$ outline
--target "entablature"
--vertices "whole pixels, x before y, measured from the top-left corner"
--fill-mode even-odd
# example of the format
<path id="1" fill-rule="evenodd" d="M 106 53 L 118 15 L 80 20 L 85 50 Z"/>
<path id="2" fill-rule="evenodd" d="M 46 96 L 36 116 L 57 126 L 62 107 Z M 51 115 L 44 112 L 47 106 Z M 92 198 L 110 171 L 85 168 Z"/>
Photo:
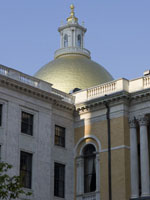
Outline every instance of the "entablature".
<path id="1" fill-rule="evenodd" d="M 74 97 L 72 97 L 72 96 L 62 92 L 53 88 L 50 88 L 50 91 L 45 90 L 40 88 L 42 86 L 32 85 L 31 84 L 32 82 L 29 82 L 29 84 L 24 81 L 22 81 L 19 79 L 18 79 L 17 75 L 21 75 L 23 74 L 25 77 L 25 74 L 19 72 L 15 70 L 5 67 L 0 65 L 0 81 L 1 87 L 3 87 L 16 91 L 23 93 L 26 95 L 31 96 L 34 98 L 37 98 L 43 101 L 50 102 L 53 106 L 58 107 L 60 108 L 58 109 L 63 109 L 71 112 L 74 110 L 74 106 L 73 102 Z M 42 82 L 42 81 L 33 77 L 31 77 L 31 80 L 32 81 L 37 81 L 35 80 Z M 30 77 L 30 76 L 27 75 L 28 80 Z M 51 84 L 48 85 L 51 87 Z M 47 84 L 49 83 L 44 82 Z M 14 71 L 14 75 L 13 73 Z M 11 75 L 12 73 L 12 77 Z"/>

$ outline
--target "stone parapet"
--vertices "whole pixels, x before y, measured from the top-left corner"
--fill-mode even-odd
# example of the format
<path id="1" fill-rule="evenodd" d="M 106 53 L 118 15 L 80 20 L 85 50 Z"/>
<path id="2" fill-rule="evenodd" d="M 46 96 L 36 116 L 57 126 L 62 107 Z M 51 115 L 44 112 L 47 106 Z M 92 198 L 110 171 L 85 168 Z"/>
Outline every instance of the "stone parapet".
<path id="1" fill-rule="evenodd" d="M 99 85 L 83 90 L 77 92 L 73 94 L 76 98 L 75 103 L 81 103 L 90 100 L 100 97 L 113 94 L 114 93 L 118 92 L 125 91 L 129 93 L 132 93 L 140 91 L 146 89 L 150 88 L 150 76 L 145 76 L 140 78 L 132 80 L 128 80 L 123 78 L 109 82 Z"/>
<path id="2" fill-rule="evenodd" d="M 62 102 L 63 101 L 70 103 L 74 103 L 74 97 L 70 95 L 56 89 L 52 88 L 52 84 L 51 84 L 47 82 L 34 77 L 23 73 L 18 71 L 11 68 L 5 67 L 7 66 L 0 65 L 0 75 L 7 77 L 20 82 L 33 87 L 41 90 L 45 92 L 52 93 L 62 98 Z"/>

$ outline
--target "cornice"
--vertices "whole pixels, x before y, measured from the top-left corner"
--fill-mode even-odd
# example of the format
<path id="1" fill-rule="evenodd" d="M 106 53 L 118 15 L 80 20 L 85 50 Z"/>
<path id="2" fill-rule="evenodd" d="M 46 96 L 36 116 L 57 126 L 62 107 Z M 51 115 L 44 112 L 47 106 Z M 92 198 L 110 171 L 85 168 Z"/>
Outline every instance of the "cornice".
<path id="1" fill-rule="evenodd" d="M 66 111 L 73 112 L 74 110 L 74 105 L 66 102 L 62 101 L 63 98 L 55 94 L 44 91 L 38 88 L 36 88 L 32 86 L 26 84 L 16 80 L 12 79 L 11 78 L 0 75 L 0 86 L 16 91 L 20 92 L 26 95 L 31 96 L 34 98 L 37 98 L 41 100 L 46 102 L 50 102 L 53 106 Z"/>
<path id="2" fill-rule="evenodd" d="M 97 98 L 87 101 L 83 103 L 77 104 L 75 106 L 75 114 L 80 114 L 92 111 L 95 111 L 96 110 L 105 108 L 105 103 L 108 102 L 110 106 L 118 105 L 119 104 L 123 103 L 127 105 L 129 105 L 130 98 L 130 94 L 129 93 L 125 91 L 121 91 L 121 92 L 114 93 L 109 95 Z"/>
<path id="3" fill-rule="evenodd" d="M 82 103 L 78 104 L 75 105 L 75 115 L 78 114 L 80 114 L 105 108 L 105 102 L 108 102 L 110 106 L 110 107 L 121 103 L 125 104 L 129 106 L 143 102 L 148 101 L 150 100 L 150 88 L 142 90 L 133 93 L 129 93 L 125 91 L 122 91 L 114 93 L 109 95 L 96 98 L 93 99 Z"/>
<path id="4" fill-rule="evenodd" d="M 77 23 L 73 23 L 75 24 L 69 23 L 71 24 L 66 24 L 58 28 L 58 32 L 60 32 L 65 29 L 68 28 L 74 28 L 75 27 L 80 29 L 84 31 L 85 32 L 88 30 L 86 28 L 82 26 Z"/>
<path id="5" fill-rule="evenodd" d="M 141 90 L 130 94 L 130 105 L 132 105 L 136 104 L 150 100 L 150 88 L 142 90 Z"/>

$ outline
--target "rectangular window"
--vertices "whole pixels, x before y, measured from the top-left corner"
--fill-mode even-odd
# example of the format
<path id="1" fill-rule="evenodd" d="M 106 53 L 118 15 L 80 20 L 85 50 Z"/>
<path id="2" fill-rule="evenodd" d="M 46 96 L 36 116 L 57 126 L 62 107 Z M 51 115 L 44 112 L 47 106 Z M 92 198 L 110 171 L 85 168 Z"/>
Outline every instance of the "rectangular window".
<path id="1" fill-rule="evenodd" d="M 24 152 L 21 151 L 20 160 L 20 174 L 22 186 L 26 188 L 31 188 L 32 171 L 32 154 Z"/>
<path id="2" fill-rule="evenodd" d="M 22 112 L 21 127 L 21 132 L 29 135 L 33 135 L 33 115 L 25 112 Z"/>
<path id="3" fill-rule="evenodd" d="M 0 104 L 0 126 L 2 126 L 2 104 Z"/>
<path id="4" fill-rule="evenodd" d="M 56 145 L 60 146 L 65 147 L 65 128 L 63 127 L 61 127 L 57 125 L 55 125 L 55 145 Z"/>
<path id="5" fill-rule="evenodd" d="M 65 194 L 64 195 L 65 187 L 65 165 L 57 163 L 55 163 L 54 168 L 54 196 L 55 196 L 59 197 L 64 198 Z"/>
<path id="6" fill-rule="evenodd" d="M 1 144 L 0 147 L 0 162 L 2 160 L 1 155 Z"/>

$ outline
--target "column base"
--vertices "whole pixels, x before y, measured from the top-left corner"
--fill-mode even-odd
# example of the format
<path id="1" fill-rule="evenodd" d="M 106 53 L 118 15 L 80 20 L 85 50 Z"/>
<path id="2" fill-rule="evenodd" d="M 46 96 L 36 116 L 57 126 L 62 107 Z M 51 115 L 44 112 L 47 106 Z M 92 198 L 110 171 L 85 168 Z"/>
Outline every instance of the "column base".
<path id="1" fill-rule="evenodd" d="M 146 196 L 144 197 L 132 198 L 129 199 L 131 200 L 150 200 L 150 196 Z"/>

